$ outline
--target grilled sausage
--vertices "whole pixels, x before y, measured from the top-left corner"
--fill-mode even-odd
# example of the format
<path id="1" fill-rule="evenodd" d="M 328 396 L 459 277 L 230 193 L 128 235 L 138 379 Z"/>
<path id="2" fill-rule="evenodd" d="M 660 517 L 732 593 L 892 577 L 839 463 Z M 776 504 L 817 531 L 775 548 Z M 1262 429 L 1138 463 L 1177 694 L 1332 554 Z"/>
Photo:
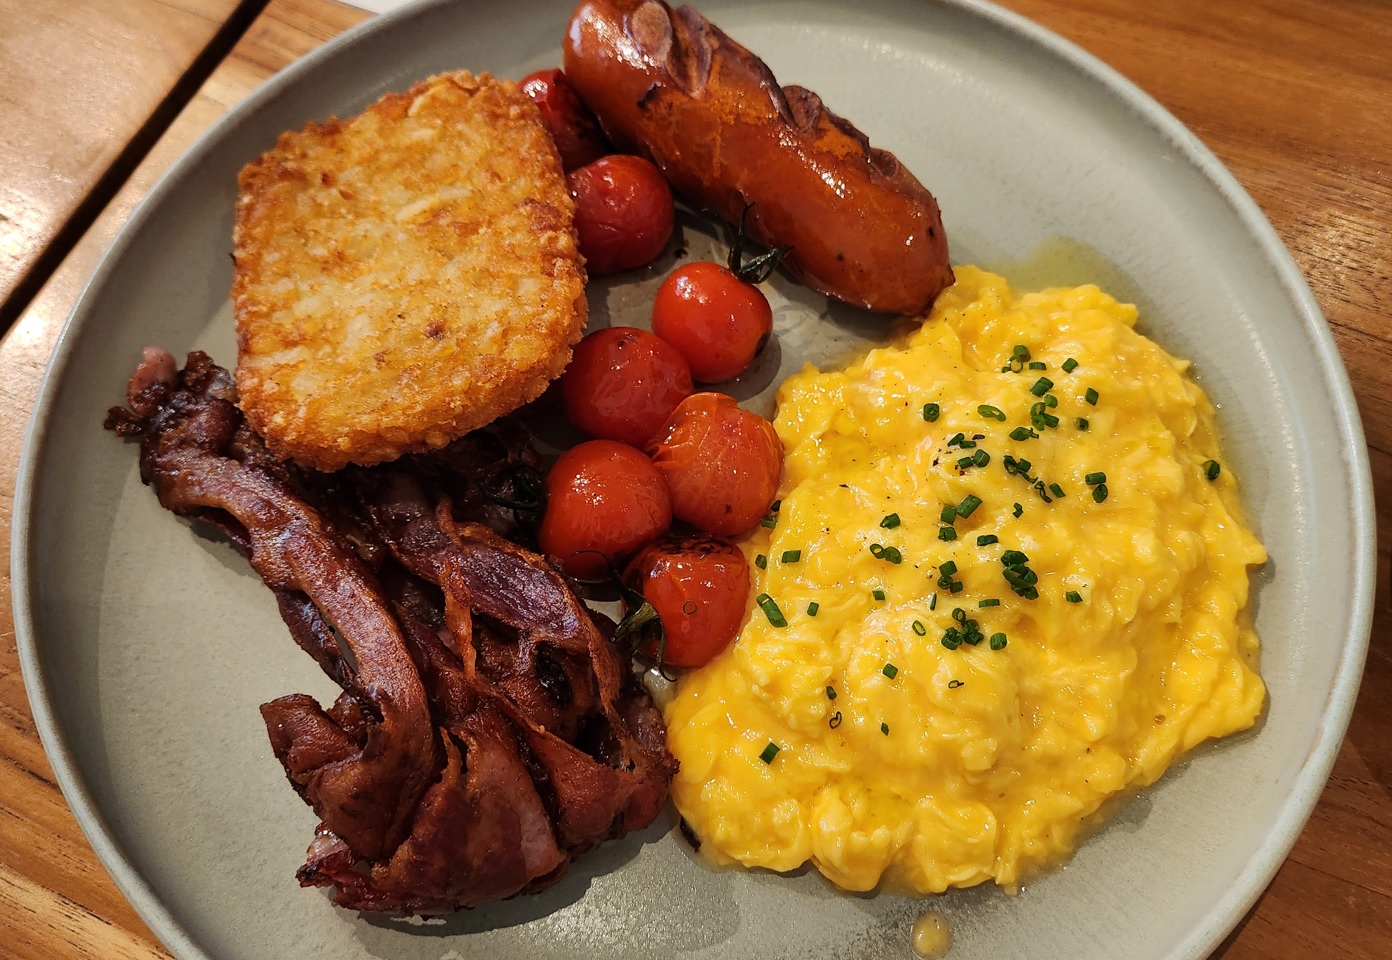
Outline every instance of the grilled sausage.
<path id="1" fill-rule="evenodd" d="M 569 23 L 564 48 L 564 71 L 619 148 L 649 156 L 686 200 L 736 223 L 749 203 L 749 235 L 765 246 L 792 246 L 784 265 L 804 284 L 856 306 L 892 313 L 921 314 L 953 279 L 940 213 L 934 198 L 890 152 L 871 147 L 865 134 L 826 108 L 816 94 L 799 86 L 780 87 L 767 65 L 689 7 L 670 8 L 661 0 L 583 0 Z"/>

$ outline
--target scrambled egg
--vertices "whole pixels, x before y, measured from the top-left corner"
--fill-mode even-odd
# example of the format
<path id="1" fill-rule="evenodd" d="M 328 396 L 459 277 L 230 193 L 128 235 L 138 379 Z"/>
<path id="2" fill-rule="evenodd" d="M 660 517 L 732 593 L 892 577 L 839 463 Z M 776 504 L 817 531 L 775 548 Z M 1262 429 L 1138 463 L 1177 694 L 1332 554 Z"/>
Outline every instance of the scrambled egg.
<path id="1" fill-rule="evenodd" d="M 1092 286 L 1016 295 L 1000 277 L 965 267 L 922 326 L 839 373 L 806 369 L 781 385 L 776 425 L 786 453 L 783 495 L 775 520 L 750 541 L 759 598 L 736 643 L 708 666 L 683 678 L 667 710 L 670 748 L 682 764 L 672 792 L 678 809 L 717 860 L 786 871 L 811 860 L 835 884 L 857 891 L 884 883 L 924 893 L 993 880 L 1008 887 L 1070 854 L 1084 825 L 1110 796 L 1154 782 L 1178 756 L 1202 741 L 1248 728 L 1263 709 L 1265 690 L 1257 671 L 1258 641 L 1245 614 L 1251 565 L 1263 563 L 1266 552 L 1241 519 L 1235 480 L 1220 456 L 1212 404 L 1179 362 L 1133 329 L 1137 312 Z"/>

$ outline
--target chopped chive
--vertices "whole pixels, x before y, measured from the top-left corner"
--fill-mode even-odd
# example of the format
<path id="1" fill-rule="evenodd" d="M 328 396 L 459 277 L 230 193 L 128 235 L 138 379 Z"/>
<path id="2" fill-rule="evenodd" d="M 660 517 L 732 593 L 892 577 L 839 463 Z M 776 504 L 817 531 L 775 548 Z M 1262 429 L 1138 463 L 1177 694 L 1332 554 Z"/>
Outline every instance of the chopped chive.
<path id="1" fill-rule="evenodd" d="M 882 669 L 882 673 L 889 679 L 894 679 L 897 675 L 898 669 L 893 663 L 886 663 Z"/>
<path id="2" fill-rule="evenodd" d="M 912 631 L 918 636 L 922 636 L 926 635 L 926 627 L 920 620 L 914 620 L 912 624 Z"/>
<path id="3" fill-rule="evenodd" d="M 1050 483 L 1049 488 L 1056 498 L 1062 499 L 1065 495 L 1062 487 L 1057 483 Z"/>
<path id="4" fill-rule="evenodd" d="M 949 560 L 939 565 L 939 571 L 942 576 L 950 578 L 957 573 L 958 568 L 954 560 Z"/>
<path id="5" fill-rule="evenodd" d="M 960 581 L 953 581 L 949 588 L 950 592 L 955 595 L 963 590 L 965 585 Z"/>
<path id="6" fill-rule="evenodd" d="M 763 570 L 767 569 L 767 557 L 762 554 L 757 554 L 755 560 L 755 564 L 758 569 Z"/>
<path id="7" fill-rule="evenodd" d="M 1031 370 L 1047 370 L 1047 364 L 1040 361 L 1032 361 L 1026 367 Z"/>
<path id="8" fill-rule="evenodd" d="M 898 548 L 891 546 L 883 549 L 880 558 L 892 564 L 898 564 L 902 562 L 902 555 Z"/>
<path id="9" fill-rule="evenodd" d="M 890 529 L 900 526 L 901 520 L 897 513 L 891 513 L 883 518 L 880 523 L 880 527 Z"/>
<path id="10" fill-rule="evenodd" d="M 986 546 L 992 544 L 998 543 L 998 537 L 995 535 L 978 535 L 976 542 L 978 546 Z"/>
<path id="11" fill-rule="evenodd" d="M 1089 421 L 1085 418 L 1079 418 L 1077 421 L 1077 429 L 1081 431 L 1087 431 L 1089 428 Z"/>
<path id="12" fill-rule="evenodd" d="M 801 550 L 785 550 L 781 556 L 781 562 L 787 564 L 800 562 L 801 556 Z"/>
<path id="13" fill-rule="evenodd" d="M 1014 517 L 1018 518 L 1022 515 L 1023 511 L 1023 506 L 1017 502 L 1013 504 L 1013 508 L 1012 512 Z"/>
<path id="14" fill-rule="evenodd" d="M 1049 406 L 1048 399 L 1052 398 L 1056 404 L 1058 399 L 1049 395 L 1046 399 L 1032 405 L 1030 413 L 1032 427 L 1037 431 L 1058 427 L 1059 419 L 1055 416 L 1048 413 Z"/>
<path id="15" fill-rule="evenodd" d="M 966 682 L 958 679 L 951 679 L 947 685 L 948 689 L 957 689 L 963 687 Z"/>
<path id="16" fill-rule="evenodd" d="M 1012 354 L 1013 358 L 1025 362 L 1029 361 L 1031 357 L 1030 352 L 1026 346 L 1018 344 L 1013 347 Z"/>
<path id="17" fill-rule="evenodd" d="M 1076 591 L 1067 591 L 1065 594 L 1065 598 L 1067 602 L 1076 604 L 1082 602 L 1082 598 L 1080 593 Z"/>
<path id="18" fill-rule="evenodd" d="M 1104 484 L 1100 484 L 1093 489 L 1093 498 L 1096 503 L 1102 503 L 1108 498 L 1108 487 Z"/>
<path id="19" fill-rule="evenodd" d="M 959 623 L 964 623 L 967 618 L 966 616 L 966 612 L 963 608 L 955 607 L 951 612 L 951 617 Z"/>
<path id="20" fill-rule="evenodd" d="M 954 541 L 957 537 L 957 533 L 954 527 L 949 525 L 940 527 L 938 532 L 938 536 L 941 541 Z"/>
<path id="21" fill-rule="evenodd" d="M 1000 650 L 1007 646 L 1007 636 L 1003 633 L 994 633 L 989 640 L 989 648 L 993 650 Z"/>
<path id="22" fill-rule="evenodd" d="M 775 529 L 777 522 L 777 516 L 771 513 L 763 517 L 760 522 L 762 527 L 769 529 Z"/>
<path id="23" fill-rule="evenodd" d="M 950 524 L 955 521 L 957 514 L 957 510 L 955 506 L 951 505 L 944 505 L 941 510 L 940 515 L 941 522 Z"/>
<path id="24" fill-rule="evenodd" d="M 1024 589 L 1034 586 L 1038 581 L 1038 573 L 1027 567 L 1009 567 L 1004 570 L 1003 574 L 1006 580 L 1011 584 L 1014 589 Z"/>
<path id="25" fill-rule="evenodd" d="M 878 601 L 883 601 L 887 598 L 884 589 L 877 588 L 872 591 L 873 598 Z"/>
<path id="26" fill-rule="evenodd" d="M 778 513 L 781 508 L 781 499 L 773 501 L 769 508 L 770 512 L 774 513 Z"/>
<path id="27" fill-rule="evenodd" d="M 988 452 L 983 449 L 978 449 L 975 453 L 972 458 L 973 465 L 979 468 L 987 465 L 990 461 L 990 456 Z"/>
<path id="28" fill-rule="evenodd" d="M 833 701 L 837 699 L 837 693 L 834 687 L 828 684 L 825 689 L 826 695 L 828 699 Z"/>
<path id="29" fill-rule="evenodd" d="M 816 617 L 819 609 L 819 602 L 813 601 L 808 604 L 806 611 L 808 616 Z"/>
<path id="30" fill-rule="evenodd" d="M 1038 436 L 1030 427 L 1020 426 L 1013 429 L 1009 435 L 1010 439 L 1018 441 L 1022 441 Z"/>
<path id="31" fill-rule="evenodd" d="M 1206 478 L 1211 481 L 1216 480 L 1221 471 L 1221 465 L 1215 460 L 1207 460 L 1203 465 Z"/>
<path id="32" fill-rule="evenodd" d="M 1020 474 L 1027 475 L 1032 467 L 1032 462 L 1026 459 L 1020 459 L 1016 461 L 1016 472 Z"/>
<path id="33" fill-rule="evenodd" d="M 883 735 L 888 735 L 890 731 L 889 725 L 883 721 L 880 726 L 881 731 Z"/>
<path id="34" fill-rule="evenodd" d="M 1071 373 L 1079 365 L 1075 358 L 1069 357 L 1061 365 L 1064 372 Z"/>
<path id="35" fill-rule="evenodd" d="M 959 445 L 965 442 L 965 434 L 962 432 L 958 432 L 948 440 L 946 446 L 950 447 Z"/>
<path id="36" fill-rule="evenodd" d="M 956 508 L 957 515 L 964 518 L 970 517 L 982 503 L 982 499 L 973 494 L 968 494 Z"/>
<path id="37" fill-rule="evenodd" d="M 780 751 L 780 747 L 771 741 L 770 741 L 758 757 L 767 765 L 771 763 Z"/>
<path id="38" fill-rule="evenodd" d="M 935 593 L 930 596 L 929 607 L 930 611 L 935 611 L 937 604 L 937 594 Z"/>
<path id="39" fill-rule="evenodd" d="M 1087 403 L 1095 406 L 1099 399 L 1099 394 L 1094 388 L 1088 388 L 1085 393 L 1084 398 Z"/>
<path id="40" fill-rule="evenodd" d="M 945 632 L 941 642 L 943 646 L 951 650 L 957 649 L 961 644 L 960 634 L 955 628 L 951 628 Z"/>
<path id="41" fill-rule="evenodd" d="M 1051 409 L 1057 407 L 1059 402 L 1057 396 L 1051 393 L 1052 394 L 1046 394 L 1043 398 L 1043 402 L 1045 403 L 1046 407 Z"/>
<path id="42" fill-rule="evenodd" d="M 940 415 L 940 406 L 936 403 L 928 403 L 923 406 L 922 415 L 923 419 L 927 422 L 934 422 L 938 420 Z"/>
<path id="43" fill-rule="evenodd" d="M 772 626 L 781 628 L 787 626 L 787 622 L 776 602 L 767 594 L 760 594 L 756 599 L 756 603 L 763 611 Z"/>
<path id="44" fill-rule="evenodd" d="M 1053 381 L 1045 377 L 1041 377 L 1030 387 L 1030 393 L 1037 397 L 1041 397 L 1046 393 L 1054 386 Z"/>
<path id="45" fill-rule="evenodd" d="M 981 608 L 995 607 L 1000 605 L 1001 601 L 996 598 L 988 598 L 980 601 L 979 600 L 978 607 Z"/>
<path id="46" fill-rule="evenodd" d="M 1006 421 L 1006 415 L 1000 408 L 987 404 L 981 404 L 977 409 L 979 414 L 985 418 L 992 419 L 1002 422 Z"/>
<path id="47" fill-rule="evenodd" d="M 956 462 L 956 464 L 959 469 L 965 470 L 975 465 L 975 455 L 959 458 Z M 985 451 L 977 451 L 981 453 Z"/>
<path id="48" fill-rule="evenodd" d="M 840 711 L 836 711 L 829 719 L 828 724 L 831 729 L 836 729 L 842 724 L 842 714 Z"/>
<path id="49" fill-rule="evenodd" d="M 874 557 L 878 559 L 882 557 L 884 552 L 884 547 L 880 543 L 877 542 L 870 544 L 869 551 Z"/>
<path id="50" fill-rule="evenodd" d="M 1085 476 L 1085 483 L 1091 486 L 1099 485 L 1106 482 L 1106 475 L 1104 471 L 1091 472 Z"/>
<path id="51" fill-rule="evenodd" d="M 1029 559 L 1027 555 L 1021 551 L 1017 550 L 1007 550 L 1002 555 L 1000 559 L 1002 564 L 1007 567 L 1014 567 L 1023 565 L 1027 563 Z"/>

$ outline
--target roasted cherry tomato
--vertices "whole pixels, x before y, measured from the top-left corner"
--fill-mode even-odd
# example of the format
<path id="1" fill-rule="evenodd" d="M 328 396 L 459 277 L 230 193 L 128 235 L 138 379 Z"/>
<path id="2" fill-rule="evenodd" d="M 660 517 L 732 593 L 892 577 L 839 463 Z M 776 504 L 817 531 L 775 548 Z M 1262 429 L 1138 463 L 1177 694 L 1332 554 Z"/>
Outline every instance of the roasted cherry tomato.
<path id="1" fill-rule="evenodd" d="M 620 441 L 641 448 L 662 426 L 679 403 L 693 392 L 692 378 L 686 362 L 675 348 L 646 330 L 630 327 L 614 327 L 589 333 L 574 350 L 573 359 L 559 382 L 568 419 L 591 436 Z"/>
<path id="2" fill-rule="evenodd" d="M 610 155 L 567 174 L 567 184 L 576 204 L 575 223 L 580 251 L 585 258 L 590 276 L 601 276 L 645 265 L 661 254 L 672 233 L 674 218 L 672 192 L 661 172 L 651 162 L 636 156 Z"/>
<path id="3" fill-rule="evenodd" d="M 667 538 L 646 547 L 629 567 L 625 578 L 657 612 L 665 639 L 660 649 L 662 663 L 689 668 L 704 666 L 734 640 L 745 614 L 749 591 L 748 565 L 741 549 L 722 540 L 707 537 Z M 655 657 L 660 650 L 654 645 L 647 653 Z"/>
<path id="4" fill-rule="evenodd" d="M 720 382 L 736 376 L 749 366 L 772 331 L 772 313 L 768 300 L 758 288 L 742 281 L 726 267 L 710 262 L 693 262 L 678 269 L 668 276 L 656 293 L 652 314 L 652 331 L 669 342 L 685 357 L 697 382 Z"/>
<path id="5" fill-rule="evenodd" d="M 646 448 L 669 489 L 673 515 L 705 533 L 732 537 L 750 530 L 766 515 L 776 494 L 782 463 L 781 445 L 771 422 L 739 407 L 731 396 L 715 393 L 695 393 L 681 403 Z"/>
<path id="6" fill-rule="evenodd" d="M 576 446 L 562 454 L 546 477 L 547 506 L 537 535 L 542 552 L 556 558 L 568 574 L 583 581 L 601 579 L 613 564 L 620 564 L 668 529 L 671 519 L 669 495 L 660 475 L 646 455 L 630 446 L 609 440 L 593 440 Z"/>
<path id="7" fill-rule="evenodd" d="M 520 88 L 537 106 L 559 152 L 564 170 L 568 172 L 583 166 L 611 152 L 612 148 L 594 116 L 561 70 L 553 68 L 534 72 L 521 82 Z"/>

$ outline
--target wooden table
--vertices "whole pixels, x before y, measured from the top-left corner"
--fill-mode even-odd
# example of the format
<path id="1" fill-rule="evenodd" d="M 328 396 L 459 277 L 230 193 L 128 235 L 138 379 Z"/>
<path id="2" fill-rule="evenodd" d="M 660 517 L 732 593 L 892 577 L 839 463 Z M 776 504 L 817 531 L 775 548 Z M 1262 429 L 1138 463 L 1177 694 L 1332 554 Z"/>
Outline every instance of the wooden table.
<path id="1" fill-rule="evenodd" d="M 1387 582 L 1392 493 L 1392 322 L 1382 313 L 1392 307 L 1392 6 L 1381 0 L 1006 0 L 1007 5 L 1073 40 L 1110 63 L 1160 100 L 1218 153 L 1269 216 L 1312 285 L 1351 373 L 1366 430 L 1379 500 L 1379 583 Z M 1392 603 L 1380 588 L 1366 674 L 1350 730 L 1322 799 L 1293 852 L 1262 899 L 1215 956 L 1224 960 L 1392 958 Z M 33 262 L 54 267 L 40 290 L 35 282 L 3 306 L 19 319 L 0 344 L 0 533 L 6 543 L 21 437 L 44 363 L 77 293 L 105 244 L 155 178 L 204 128 L 276 69 L 367 15 L 327 0 L 271 0 L 225 57 L 215 48 L 219 29 L 248 6 L 199 0 L 147 0 L 178 12 L 201 11 L 212 29 L 178 37 L 186 71 L 164 71 L 156 78 L 171 89 L 201 62 L 212 72 L 109 203 L 92 177 L 78 193 L 56 187 L 26 200 L 51 222 L 95 195 L 102 210 L 81 240 L 52 231 L 46 238 L 72 248 Z M 150 958 L 167 956 L 112 885 L 65 806 L 39 744 L 19 676 L 9 598 L 8 550 L 0 566 L 0 798 L 0 954 L 17 958 Z M 44 8 L 69 30 L 74 56 L 108 5 L 79 0 L 53 0 Z M 111 111 L 102 148 L 120 155 L 137 136 L 128 107 L 102 107 Z M 25 186 L 19 173 L 0 161 L 0 225 L 10 216 L 2 197 Z M 35 108 L 65 109 L 63 89 L 31 89 Z M 133 30 L 123 36 L 132 46 L 169 41 Z M 23 3 L 0 0 L 0 30 Z M 16 61 L 0 59 L 0 81 L 11 75 Z M 17 55 L 5 34 L 0 45 L 10 59 Z M 0 299 L 12 292 L 0 270 Z"/>

